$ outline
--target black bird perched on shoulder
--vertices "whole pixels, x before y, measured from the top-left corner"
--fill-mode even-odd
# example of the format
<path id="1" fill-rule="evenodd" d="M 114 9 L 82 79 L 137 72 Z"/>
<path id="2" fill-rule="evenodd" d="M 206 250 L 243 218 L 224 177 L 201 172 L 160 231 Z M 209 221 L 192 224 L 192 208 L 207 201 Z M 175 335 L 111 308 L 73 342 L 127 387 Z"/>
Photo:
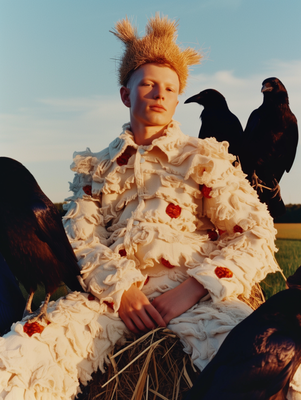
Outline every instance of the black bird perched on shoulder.
<path id="1" fill-rule="evenodd" d="M 280 292 L 271 297 L 249 316 L 235 327 L 227 336 L 216 355 L 201 373 L 185 400 L 210 400 L 214 399 L 233 400 L 286 400 L 289 384 L 301 362 L 301 267 L 299 267 L 293 276 L 289 277 L 287 281 L 289 289 Z"/>
<path id="2" fill-rule="evenodd" d="M 248 175 L 248 179 L 256 190 L 261 201 L 266 203 L 271 214 L 274 218 L 285 213 L 285 207 L 281 197 L 279 183 L 285 171 L 289 172 L 293 164 L 295 158 L 298 141 L 298 130 L 296 116 L 290 111 L 288 96 L 286 89 L 280 80 L 274 77 L 270 77 L 262 82 L 263 103 L 260 107 L 252 112 L 248 120 L 244 133 L 244 152 L 241 156 L 241 162 L 243 171 Z"/>
<path id="3" fill-rule="evenodd" d="M 44 304 L 37 318 L 45 316 L 48 302 L 51 295 L 57 288 L 62 281 L 72 290 L 83 291 L 77 278 L 80 272 L 76 257 L 65 233 L 59 213 L 53 204 L 40 188 L 32 174 L 18 161 L 5 157 L 0 157 L 1 184 L 2 188 L 0 194 L 0 251 L 11 270 L 17 278 L 24 286 L 30 295 L 26 307 L 27 313 L 31 313 L 31 305 L 34 293 L 39 284 L 43 284 L 46 291 L 46 296 Z"/>
<path id="4" fill-rule="evenodd" d="M 229 141 L 229 152 L 237 156 L 240 156 L 240 148 L 243 135 L 243 129 L 239 120 L 229 109 L 225 98 L 219 91 L 212 89 L 207 89 L 200 92 L 200 93 L 189 98 L 184 102 L 185 104 L 195 102 L 205 107 L 200 116 L 202 122 L 199 134 L 199 138 L 203 139 L 209 137 L 215 137 L 217 141 Z"/>

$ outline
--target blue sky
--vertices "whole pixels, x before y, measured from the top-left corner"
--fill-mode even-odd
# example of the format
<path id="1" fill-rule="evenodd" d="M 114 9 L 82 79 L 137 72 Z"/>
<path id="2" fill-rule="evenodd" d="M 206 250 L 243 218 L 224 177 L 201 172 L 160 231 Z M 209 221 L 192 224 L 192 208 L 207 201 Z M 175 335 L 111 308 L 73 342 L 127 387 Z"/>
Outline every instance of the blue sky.
<path id="1" fill-rule="evenodd" d="M 206 88 L 214 88 L 223 93 L 232 112 L 237 115 L 244 127 L 250 113 L 262 103 L 261 82 L 267 77 L 276 76 L 283 82 L 288 91 L 291 109 L 301 122 L 301 49 L 300 45 L 301 29 L 301 0 L 214 0 L 162 1 L 80 0 L 0 0 L 0 154 L 17 159 L 31 171 L 48 197 L 55 202 L 63 201 L 68 195 L 69 183 L 73 178 L 73 172 L 69 169 L 74 151 L 81 151 L 87 147 L 96 152 L 103 148 L 120 133 L 122 124 L 128 121 L 128 110 L 120 102 L 115 60 L 122 54 L 122 45 L 109 31 L 117 21 L 127 15 L 138 25 L 138 33 L 143 34 L 147 19 L 158 11 L 172 19 L 179 20 L 178 42 L 185 46 L 192 46 L 203 50 L 204 56 L 202 64 L 193 68 L 187 90 L 181 97 L 175 119 L 181 122 L 184 133 L 194 136 L 198 136 L 202 108 L 196 104 L 183 104 L 186 98 Z M 290 173 L 283 176 L 281 183 L 282 193 L 285 203 L 301 203 L 301 157 L 299 145 L 295 163 Z"/>

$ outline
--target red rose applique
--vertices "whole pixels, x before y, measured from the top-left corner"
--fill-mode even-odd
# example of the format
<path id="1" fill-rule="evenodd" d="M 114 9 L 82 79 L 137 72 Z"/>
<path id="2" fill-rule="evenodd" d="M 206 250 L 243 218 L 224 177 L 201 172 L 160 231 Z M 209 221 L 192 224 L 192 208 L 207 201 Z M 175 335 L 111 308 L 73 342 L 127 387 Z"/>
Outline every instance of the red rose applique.
<path id="1" fill-rule="evenodd" d="M 119 253 L 121 257 L 125 257 L 127 254 L 126 250 L 125 249 L 121 249 L 120 248 Z"/>
<path id="2" fill-rule="evenodd" d="M 216 231 L 214 230 L 208 229 L 207 232 L 208 236 L 211 241 L 216 241 L 218 237 L 218 235 Z"/>
<path id="3" fill-rule="evenodd" d="M 206 186 L 207 185 L 201 185 L 201 191 L 204 197 L 209 198 L 211 198 L 210 194 L 212 189 L 211 188 Z"/>
<path id="4" fill-rule="evenodd" d="M 123 154 L 118 157 L 116 161 L 119 166 L 122 166 L 127 164 L 129 159 L 131 156 L 131 155 L 127 149 Z"/>
<path id="5" fill-rule="evenodd" d="M 215 269 L 215 273 L 218 277 L 219 278 L 232 278 L 233 276 L 233 272 L 229 269 L 225 267 L 216 267 Z"/>
<path id="6" fill-rule="evenodd" d="M 144 283 L 145 286 L 149 281 L 149 280 L 150 279 L 148 275 Z"/>
<path id="7" fill-rule="evenodd" d="M 31 337 L 33 334 L 38 333 L 42 333 L 44 329 L 44 326 L 41 325 L 37 322 L 29 323 L 31 322 L 26 322 L 24 326 L 23 325 L 23 330 L 27 335 Z"/>
<path id="8" fill-rule="evenodd" d="M 88 300 L 91 301 L 95 300 L 95 296 L 90 293 L 88 296 Z"/>
<path id="9" fill-rule="evenodd" d="M 114 303 L 112 302 L 104 301 L 104 302 L 109 308 L 113 309 Z"/>
<path id="10" fill-rule="evenodd" d="M 87 185 L 83 187 L 83 191 L 86 192 L 84 193 L 91 196 L 92 194 L 92 189 L 91 185 Z"/>
<path id="11" fill-rule="evenodd" d="M 162 256 L 161 261 L 162 265 L 166 267 L 172 269 L 170 268 L 175 268 L 175 266 L 170 264 L 170 262 L 164 258 Z"/>
<path id="12" fill-rule="evenodd" d="M 242 233 L 243 231 L 242 227 L 238 226 L 240 225 L 235 225 L 233 229 L 235 233 L 237 232 Z"/>
<path id="13" fill-rule="evenodd" d="M 218 229 L 219 235 L 221 235 L 225 233 L 227 231 L 225 230 Z"/>
<path id="14" fill-rule="evenodd" d="M 172 218 L 178 218 L 180 216 L 181 212 L 181 207 L 172 203 L 170 203 L 166 208 L 166 213 Z"/>

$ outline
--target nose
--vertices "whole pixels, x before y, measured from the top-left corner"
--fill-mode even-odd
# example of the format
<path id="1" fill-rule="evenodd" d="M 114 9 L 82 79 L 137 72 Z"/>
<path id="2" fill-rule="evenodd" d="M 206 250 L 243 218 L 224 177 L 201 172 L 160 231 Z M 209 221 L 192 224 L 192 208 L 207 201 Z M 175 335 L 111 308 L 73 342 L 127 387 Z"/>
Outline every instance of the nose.
<path id="1" fill-rule="evenodd" d="M 162 87 L 160 86 L 156 86 L 154 89 L 154 98 L 157 99 L 164 99 L 164 91 Z"/>

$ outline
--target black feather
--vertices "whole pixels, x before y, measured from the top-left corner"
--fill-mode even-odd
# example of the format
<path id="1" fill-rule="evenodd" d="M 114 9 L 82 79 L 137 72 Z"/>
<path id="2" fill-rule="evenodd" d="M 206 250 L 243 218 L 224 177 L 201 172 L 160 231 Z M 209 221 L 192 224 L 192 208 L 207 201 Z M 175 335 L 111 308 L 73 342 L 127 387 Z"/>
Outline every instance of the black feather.
<path id="1" fill-rule="evenodd" d="M 14 274 L 29 293 L 34 292 L 39 284 L 43 284 L 47 293 L 53 293 L 63 280 L 71 290 L 82 290 L 77 278 L 80 272 L 76 257 L 65 233 L 59 213 L 53 204 L 43 192 L 30 172 L 21 164 L 17 161 L 6 157 L 0 157 L 0 169 L 2 173 L 1 179 L 2 189 L 0 193 L 0 251 Z"/>
<path id="2" fill-rule="evenodd" d="M 21 319 L 24 310 L 25 304 L 25 300 L 19 287 L 18 283 L 15 278 L 10 269 L 3 258 L 0 253 L 0 336 L 7 332 L 13 322 Z"/>
<path id="3" fill-rule="evenodd" d="M 241 142 L 243 135 L 243 130 L 239 120 L 229 109 L 224 96 L 219 92 L 213 89 L 206 89 L 198 94 L 187 99 L 185 103 L 195 102 L 205 107 L 200 116 L 202 122 L 199 134 L 199 138 L 203 139 L 209 137 L 215 137 L 219 142 L 224 141 L 229 141 L 229 152 L 235 155 L 239 156 L 240 152 Z"/>
<path id="4" fill-rule="evenodd" d="M 298 141 L 298 130 L 296 118 L 290 109 L 287 91 L 281 81 L 276 78 L 268 78 L 262 82 L 263 103 L 260 107 L 252 112 L 248 120 L 244 133 L 244 152 L 241 157 L 242 169 L 248 176 L 249 181 L 254 185 L 261 201 L 266 203 L 270 212 L 273 217 L 279 216 L 285 212 L 285 208 L 280 195 L 279 183 L 285 171 L 289 172 L 293 164 L 295 158 Z M 266 189 L 267 187 L 273 190 Z"/>
<path id="5" fill-rule="evenodd" d="M 297 283 L 301 289 L 301 266 L 289 280 L 292 288 L 280 292 L 270 298 L 229 333 L 216 355 L 203 371 L 195 384 L 184 400 L 210 400 L 214 399 L 233 400 L 285 400 L 289 384 L 301 362 L 301 290 L 297 289 Z"/>

